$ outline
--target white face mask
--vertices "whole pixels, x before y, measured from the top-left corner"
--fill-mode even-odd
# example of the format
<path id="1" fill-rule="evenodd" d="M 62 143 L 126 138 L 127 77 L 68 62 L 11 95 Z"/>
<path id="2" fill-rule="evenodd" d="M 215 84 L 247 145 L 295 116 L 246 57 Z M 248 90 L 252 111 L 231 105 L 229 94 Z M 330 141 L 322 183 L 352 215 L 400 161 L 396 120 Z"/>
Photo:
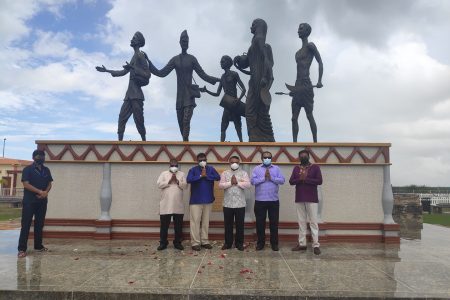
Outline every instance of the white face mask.
<path id="1" fill-rule="evenodd" d="M 207 165 L 207 162 L 205 161 L 201 161 L 200 163 L 199 161 L 199 166 L 203 168 Z"/>
<path id="2" fill-rule="evenodd" d="M 175 173 L 178 171 L 178 167 L 172 166 L 174 167 L 171 167 L 169 168 L 170 172 Z"/>
<path id="3" fill-rule="evenodd" d="M 232 170 L 237 170 L 239 168 L 239 164 L 237 163 L 232 163 L 230 166 Z"/>

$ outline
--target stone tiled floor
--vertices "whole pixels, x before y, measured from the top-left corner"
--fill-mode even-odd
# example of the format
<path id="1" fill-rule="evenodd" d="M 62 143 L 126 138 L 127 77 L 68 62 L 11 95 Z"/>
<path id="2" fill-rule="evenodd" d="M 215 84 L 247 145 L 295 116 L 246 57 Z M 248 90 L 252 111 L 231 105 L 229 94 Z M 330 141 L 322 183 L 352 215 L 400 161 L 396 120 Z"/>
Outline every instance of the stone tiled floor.
<path id="1" fill-rule="evenodd" d="M 137 240 L 130 241 L 120 240 L 107 241 L 46 239 L 46 245 L 51 251 L 47 253 L 36 253 L 31 250 L 25 259 L 17 259 L 16 254 L 18 230 L 0 230 L 0 299 L 223 299 L 261 299 L 288 298 L 292 299 L 343 298 L 431 298 L 450 299 L 450 228 L 424 224 L 421 240 L 402 240 L 400 246 L 388 246 L 381 244 L 327 244 L 322 247 L 322 255 L 316 257 L 309 251 L 301 253 L 289 251 L 292 244 L 282 245 L 280 252 L 272 252 L 268 246 L 264 251 L 255 252 L 252 244 L 243 252 L 234 250 L 220 251 L 221 242 L 216 243 L 213 250 L 203 250 L 199 253 L 193 252 L 187 246 L 185 251 L 178 251 L 171 248 L 161 252 L 156 251 L 157 242 Z"/>

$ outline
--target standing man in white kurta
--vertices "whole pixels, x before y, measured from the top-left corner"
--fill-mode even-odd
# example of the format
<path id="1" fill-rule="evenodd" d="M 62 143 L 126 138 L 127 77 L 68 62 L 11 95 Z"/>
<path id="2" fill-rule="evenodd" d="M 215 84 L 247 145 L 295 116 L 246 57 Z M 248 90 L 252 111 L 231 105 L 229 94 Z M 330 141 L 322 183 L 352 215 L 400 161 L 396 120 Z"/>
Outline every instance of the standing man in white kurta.
<path id="1" fill-rule="evenodd" d="M 182 229 L 184 213 L 183 190 L 187 188 L 187 184 L 185 174 L 178 170 L 178 161 L 171 158 L 169 170 L 163 171 L 160 175 L 157 181 L 157 185 L 161 189 L 160 212 L 159 210 L 160 218 L 160 244 L 157 250 L 163 250 L 167 248 L 168 242 L 168 230 L 172 216 L 174 223 L 175 238 L 173 242 L 175 248 L 181 250 L 185 249 L 182 245 Z"/>

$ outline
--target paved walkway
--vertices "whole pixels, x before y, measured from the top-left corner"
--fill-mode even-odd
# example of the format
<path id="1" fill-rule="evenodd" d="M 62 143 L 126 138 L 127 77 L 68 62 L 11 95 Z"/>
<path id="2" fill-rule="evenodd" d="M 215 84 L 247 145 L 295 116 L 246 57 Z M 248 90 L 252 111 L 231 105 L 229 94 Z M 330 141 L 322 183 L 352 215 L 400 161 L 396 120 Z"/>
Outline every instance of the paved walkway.
<path id="1" fill-rule="evenodd" d="M 220 251 L 221 242 L 214 245 L 214 249 L 194 253 L 190 249 L 179 251 L 170 246 L 168 250 L 156 252 L 157 241 L 125 240 L 104 241 L 47 239 L 46 245 L 51 251 L 47 253 L 36 253 L 31 250 L 25 259 L 17 259 L 16 254 L 18 230 L 0 230 L 0 299 L 197 299 L 258 299 L 377 298 L 431 298 L 450 299 L 450 228 L 424 224 L 421 240 L 402 240 L 400 246 L 386 246 L 382 244 L 339 244 L 323 245 L 321 256 L 314 256 L 310 249 L 304 253 L 290 252 L 291 244 L 282 245 L 280 252 L 272 252 L 268 246 L 264 251 L 255 252 L 252 244 L 243 252 L 234 250 Z"/>

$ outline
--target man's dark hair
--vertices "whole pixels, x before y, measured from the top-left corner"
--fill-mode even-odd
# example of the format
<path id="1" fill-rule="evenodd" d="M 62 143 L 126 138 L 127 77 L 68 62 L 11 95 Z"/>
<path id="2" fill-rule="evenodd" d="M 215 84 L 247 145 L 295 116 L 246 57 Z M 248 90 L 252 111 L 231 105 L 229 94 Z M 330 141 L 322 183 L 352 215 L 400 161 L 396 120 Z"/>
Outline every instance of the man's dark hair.
<path id="1" fill-rule="evenodd" d="M 197 160 L 203 157 L 206 158 L 206 154 L 204 153 L 198 153 L 197 156 Z"/>
<path id="2" fill-rule="evenodd" d="M 230 157 L 229 160 L 230 162 L 231 160 L 232 159 L 236 159 L 240 161 L 240 158 L 238 156 L 234 155 Z"/>
<path id="3" fill-rule="evenodd" d="M 36 157 L 37 155 L 44 156 L 45 156 L 45 152 L 42 150 L 36 149 L 38 150 L 34 150 L 32 154 L 32 158 Z"/>
<path id="4" fill-rule="evenodd" d="M 310 156 L 310 152 L 308 150 L 304 149 L 305 150 L 301 150 L 298 154 L 299 157 L 302 153 L 306 153 L 308 156 L 309 158 Z"/>
<path id="5" fill-rule="evenodd" d="M 169 163 L 171 164 L 169 165 L 178 165 L 178 161 L 177 160 L 173 158 L 174 159 L 170 159 Z"/>
<path id="6" fill-rule="evenodd" d="M 272 153 L 269 151 L 265 151 L 261 153 L 261 158 L 263 158 L 264 154 L 270 154 L 271 158 L 272 157 Z"/>

